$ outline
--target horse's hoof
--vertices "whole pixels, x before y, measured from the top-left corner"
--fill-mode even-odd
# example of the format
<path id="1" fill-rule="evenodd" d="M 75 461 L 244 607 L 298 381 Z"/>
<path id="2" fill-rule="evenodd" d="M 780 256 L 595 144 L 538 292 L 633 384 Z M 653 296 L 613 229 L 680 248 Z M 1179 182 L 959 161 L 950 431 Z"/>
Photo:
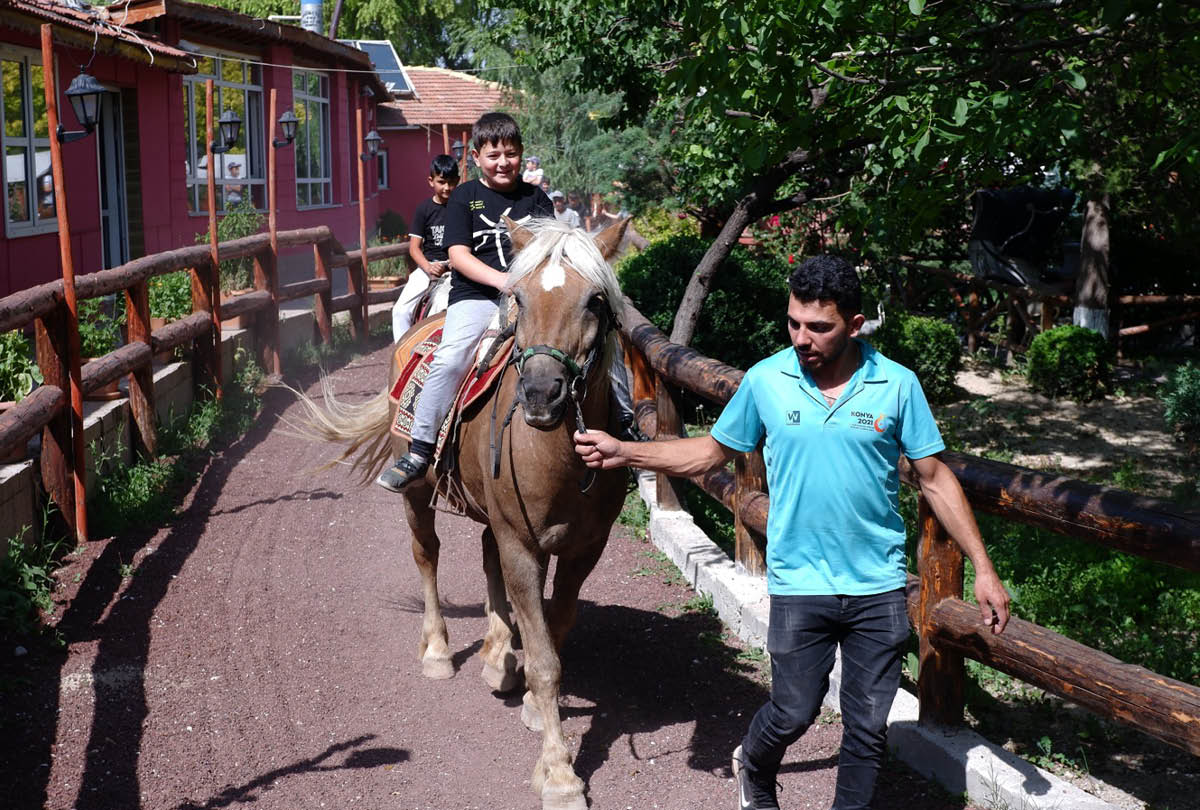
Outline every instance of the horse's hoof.
<path id="1" fill-rule="evenodd" d="M 481 674 L 483 679 L 492 690 L 501 693 L 508 693 L 520 687 L 523 682 L 523 673 L 519 670 L 503 670 L 484 662 Z"/>
<path id="2" fill-rule="evenodd" d="M 452 662 L 448 659 L 429 658 L 422 660 L 422 672 L 423 676 L 429 679 L 442 680 L 452 678 L 455 674 Z"/>
<path id="3" fill-rule="evenodd" d="M 540 733 L 544 730 L 543 719 L 541 713 L 536 706 L 531 692 L 526 692 L 523 698 L 521 717 L 522 723 L 531 731 Z"/>
<path id="4" fill-rule="evenodd" d="M 542 810 L 587 810 L 587 803 L 580 787 L 567 788 L 567 787 L 556 788 L 552 786 L 547 786 L 541 791 L 542 803 Z"/>

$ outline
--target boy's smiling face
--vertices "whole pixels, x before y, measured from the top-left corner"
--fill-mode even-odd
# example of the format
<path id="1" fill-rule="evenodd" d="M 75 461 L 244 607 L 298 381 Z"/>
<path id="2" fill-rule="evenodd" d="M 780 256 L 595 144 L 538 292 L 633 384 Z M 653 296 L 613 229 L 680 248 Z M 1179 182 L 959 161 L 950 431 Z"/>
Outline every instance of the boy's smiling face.
<path id="1" fill-rule="evenodd" d="M 429 178 L 429 183 L 434 192 L 434 196 L 438 203 L 444 204 L 448 201 L 450 194 L 456 186 L 458 182 L 458 178 L 447 178 L 442 175 L 431 175 Z"/>
<path id="2" fill-rule="evenodd" d="M 472 154 L 483 176 L 483 182 L 490 188 L 503 191 L 515 187 L 520 176 L 522 150 L 520 146 L 509 141 L 488 143 L 478 150 L 473 149 Z"/>

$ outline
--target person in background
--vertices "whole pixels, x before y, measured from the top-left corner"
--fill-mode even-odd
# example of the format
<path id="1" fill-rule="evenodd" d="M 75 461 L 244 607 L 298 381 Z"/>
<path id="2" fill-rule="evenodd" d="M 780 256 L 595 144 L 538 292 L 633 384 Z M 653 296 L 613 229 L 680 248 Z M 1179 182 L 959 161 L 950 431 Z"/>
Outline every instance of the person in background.
<path id="1" fill-rule="evenodd" d="M 460 181 L 459 164 L 451 155 L 441 154 L 435 157 L 431 164 L 428 182 L 433 191 L 432 197 L 422 200 L 414 212 L 409 240 L 409 257 L 416 265 L 392 311 L 393 339 L 397 342 L 412 325 L 415 304 L 429 286 L 432 280 L 441 276 L 449 267 L 448 253 L 445 241 L 445 210 L 451 193 Z"/>
<path id="2" fill-rule="evenodd" d="M 240 183 L 227 183 L 224 185 L 226 209 L 240 205 L 243 199 L 244 186 Z M 241 163 L 237 162 L 231 162 L 226 166 L 230 177 L 236 180 L 241 178 Z"/>
<path id="3" fill-rule="evenodd" d="M 539 158 L 535 156 L 530 156 L 525 163 L 525 169 L 522 175 L 522 180 L 527 183 L 534 186 L 541 186 L 544 173 L 541 167 Z"/>
<path id="4" fill-rule="evenodd" d="M 899 510 L 899 459 L 907 456 L 913 477 L 937 518 L 973 563 L 981 626 L 1000 634 L 1008 623 L 1010 599 L 989 558 L 971 510 L 956 476 L 938 456 L 945 446 L 915 374 L 856 337 L 863 324 L 861 284 L 853 267 L 843 259 L 825 255 L 804 261 L 790 276 L 787 323 L 791 346 L 753 365 L 707 436 L 643 443 L 623 442 L 596 430 L 575 433 L 576 451 L 590 468 L 630 466 L 687 478 L 720 467 L 763 442 L 770 502 L 767 530 L 766 566 L 770 608 L 767 644 L 772 670 L 770 700 L 758 710 L 733 758 L 738 810 L 778 810 L 776 779 L 785 750 L 803 734 L 818 714 L 839 646 L 842 653 L 841 705 L 843 730 L 833 810 L 864 810 L 870 806 L 886 745 L 887 717 L 899 685 L 902 652 L 910 637 L 905 590 L 907 575 L 904 523 Z"/>
<path id="5" fill-rule="evenodd" d="M 562 191 L 555 190 L 550 193 L 549 197 L 553 204 L 555 219 L 577 229 L 581 224 L 578 213 L 567 206 L 566 199 Z"/>

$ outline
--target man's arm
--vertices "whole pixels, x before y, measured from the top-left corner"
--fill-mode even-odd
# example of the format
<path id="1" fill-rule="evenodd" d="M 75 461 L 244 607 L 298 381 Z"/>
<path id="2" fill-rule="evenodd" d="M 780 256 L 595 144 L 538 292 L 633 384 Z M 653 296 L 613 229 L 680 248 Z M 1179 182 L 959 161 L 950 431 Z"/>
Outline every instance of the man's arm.
<path id="1" fill-rule="evenodd" d="M 1009 595 L 1003 586 L 986 552 L 980 532 L 967 499 L 956 477 L 936 454 L 911 461 L 911 467 L 917 478 L 920 490 L 929 503 L 936 517 L 970 560 L 975 570 L 975 596 L 985 625 L 991 625 L 993 634 L 1002 633 L 1009 619 Z M 993 625 L 993 610 L 997 619 Z"/>
<path id="2" fill-rule="evenodd" d="M 643 442 L 621 442 L 603 431 L 590 430 L 574 434 L 576 451 L 589 467 L 607 469 L 630 466 L 681 477 L 697 475 L 728 463 L 739 452 L 721 444 L 709 436 L 702 436 L 663 441 Z"/>
<path id="3" fill-rule="evenodd" d="M 507 274 L 494 269 L 473 255 L 470 248 L 465 245 L 451 245 L 448 250 L 451 263 L 454 269 L 470 280 L 498 289 L 503 289 L 508 278 Z"/>

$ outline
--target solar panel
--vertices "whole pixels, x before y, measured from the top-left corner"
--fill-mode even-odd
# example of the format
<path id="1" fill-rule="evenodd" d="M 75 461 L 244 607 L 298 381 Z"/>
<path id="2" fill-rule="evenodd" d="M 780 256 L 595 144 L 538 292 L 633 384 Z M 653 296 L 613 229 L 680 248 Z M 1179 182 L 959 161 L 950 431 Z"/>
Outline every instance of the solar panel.
<path id="1" fill-rule="evenodd" d="M 413 90 L 404 72 L 403 68 L 391 42 L 386 40 L 379 41 L 361 40 L 348 40 L 344 42 L 366 53 L 380 78 L 392 94 L 397 95 L 411 94 Z"/>

